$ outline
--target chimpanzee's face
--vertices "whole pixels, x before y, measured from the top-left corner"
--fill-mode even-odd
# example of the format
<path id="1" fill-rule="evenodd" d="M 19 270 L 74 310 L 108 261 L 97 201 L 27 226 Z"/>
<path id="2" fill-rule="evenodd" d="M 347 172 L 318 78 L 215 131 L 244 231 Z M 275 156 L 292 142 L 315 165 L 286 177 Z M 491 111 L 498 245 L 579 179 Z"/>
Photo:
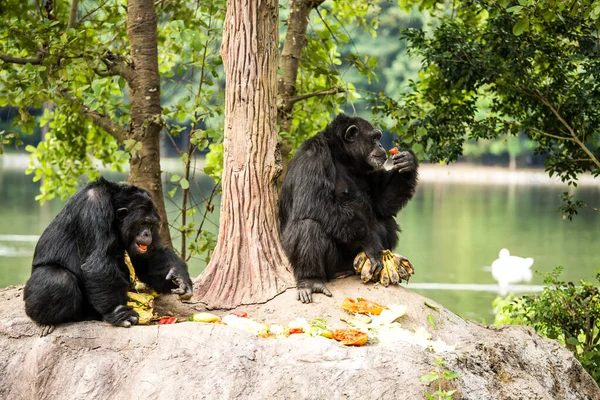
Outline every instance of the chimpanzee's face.
<path id="1" fill-rule="evenodd" d="M 380 142 L 382 132 L 367 121 L 361 118 L 356 117 L 353 124 L 347 128 L 344 137 L 345 141 L 347 142 L 349 151 L 352 159 L 357 161 L 357 165 L 364 164 L 365 169 L 378 170 L 382 168 L 387 158 L 387 154 Z"/>
<path id="2" fill-rule="evenodd" d="M 158 233 L 160 222 L 157 210 L 149 196 L 145 194 L 139 196 L 134 200 L 130 202 L 128 207 L 117 209 L 117 216 L 120 222 L 120 227 L 121 237 L 127 248 L 127 252 L 131 255 L 140 255 L 146 253 L 154 241 L 158 242 Z"/>

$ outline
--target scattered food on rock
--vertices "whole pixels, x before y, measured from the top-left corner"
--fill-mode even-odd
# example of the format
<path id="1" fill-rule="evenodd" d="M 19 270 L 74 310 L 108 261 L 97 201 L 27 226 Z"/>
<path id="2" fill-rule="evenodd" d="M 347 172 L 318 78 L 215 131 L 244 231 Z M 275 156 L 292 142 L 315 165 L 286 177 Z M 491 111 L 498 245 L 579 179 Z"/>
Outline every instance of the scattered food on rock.
<path id="1" fill-rule="evenodd" d="M 192 315 L 192 317 L 190 317 L 190 321 L 197 322 L 212 323 L 216 323 L 221 321 L 221 318 L 217 315 L 206 312 L 200 312 L 202 313 L 197 313 Z"/>
<path id="2" fill-rule="evenodd" d="M 368 300 L 363 298 L 352 299 L 347 297 L 343 302 L 341 306 L 343 310 L 353 313 L 363 314 L 380 315 L 384 309 L 388 308 L 387 307 Z"/>
<path id="3" fill-rule="evenodd" d="M 347 346 L 361 346 L 368 342 L 369 336 L 365 333 L 358 330 L 352 329 L 338 329 L 333 331 L 333 338 L 338 341 Z"/>
<path id="4" fill-rule="evenodd" d="M 164 316 L 159 319 L 157 324 L 160 325 L 164 325 L 173 324 L 177 322 L 177 318 L 176 317 L 172 317 Z"/>

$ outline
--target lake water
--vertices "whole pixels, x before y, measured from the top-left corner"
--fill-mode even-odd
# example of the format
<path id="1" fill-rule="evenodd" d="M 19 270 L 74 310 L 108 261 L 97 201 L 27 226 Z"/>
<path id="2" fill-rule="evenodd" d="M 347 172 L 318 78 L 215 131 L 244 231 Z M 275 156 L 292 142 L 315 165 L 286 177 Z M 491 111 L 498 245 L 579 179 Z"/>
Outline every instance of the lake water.
<path id="1" fill-rule="evenodd" d="M 599 246 L 600 214 L 585 208 L 573 221 L 563 220 L 557 210 L 560 204 L 559 195 L 566 189 L 562 186 L 545 183 L 544 179 L 525 184 L 492 183 L 486 178 L 484 183 L 463 183 L 442 177 L 432 179 L 424 173 L 414 199 L 398 216 L 402 231 L 399 247 L 395 251 L 408 257 L 416 268 L 416 274 L 406 286 L 440 303 L 461 316 L 481 322 L 493 322 L 491 303 L 497 295 L 497 287 L 489 268 L 501 248 L 506 247 L 515 255 L 535 258 L 533 269 L 548 272 L 560 264 L 565 268 L 562 278 L 576 282 L 582 279 L 592 280 L 596 270 L 600 268 Z M 37 238 L 64 205 L 58 200 L 49 202 L 41 206 L 34 200 L 39 186 L 20 170 L 0 169 L 0 287 L 24 283 L 29 276 L 32 255 Z M 600 205 L 600 190 L 598 185 L 581 185 L 577 190 L 577 196 L 595 206 Z M 198 276 L 206 264 L 199 259 L 192 259 L 189 264 L 191 275 Z M 210 192 L 210 181 L 204 178 L 199 185 L 205 196 Z M 535 274 L 532 281 L 524 285 L 540 285 L 543 279 Z M 208 229 L 215 231 L 218 217 L 215 215 Z M 123 175 L 112 175 L 108 178 L 115 180 L 126 179 Z M 532 290 L 536 287 L 517 286 L 515 290 Z M 169 201 L 166 206 L 171 213 L 176 209 Z"/>

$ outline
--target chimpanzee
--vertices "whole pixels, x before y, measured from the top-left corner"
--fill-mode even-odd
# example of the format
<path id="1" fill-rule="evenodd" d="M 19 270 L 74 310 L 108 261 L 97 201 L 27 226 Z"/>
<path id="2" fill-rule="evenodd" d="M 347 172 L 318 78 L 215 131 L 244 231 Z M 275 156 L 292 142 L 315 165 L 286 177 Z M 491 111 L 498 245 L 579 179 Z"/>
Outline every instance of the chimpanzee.
<path id="1" fill-rule="evenodd" d="M 402 151 L 392 156 L 393 166 L 389 171 L 382 168 L 388 156 L 380 143 L 382 133 L 366 120 L 358 117 L 351 117 L 341 114 L 320 133 L 304 142 L 290 162 L 282 187 L 279 206 L 280 235 L 283 247 L 293 268 L 298 290 L 297 299 L 305 303 L 312 302 L 312 293 L 321 293 L 332 296 L 324 283 L 338 275 L 347 275 L 352 269 L 353 258 L 364 250 L 371 263 L 373 272 L 383 267 L 381 258 L 383 249 L 393 250 L 398 241 L 399 228 L 394 216 L 413 196 L 417 183 L 418 162 L 412 151 Z"/>
<path id="2" fill-rule="evenodd" d="M 124 260 L 125 250 L 129 254 L 132 264 L 139 279 L 158 292 L 171 292 L 179 294 L 183 300 L 192 296 L 192 283 L 188 273 L 186 263 L 169 247 L 161 244 L 158 232 L 160 221 L 157 209 L 148 191 L 132 185 L 114 183 L 101 178 L 87 185 L 74 195 L 42 234 L 35 248 L 31 277 L 25 285 L 24 296 L 26 314 L 40 325 L 52 326 L 62 323 L 94 319 L 105 320 L 117 326 L 129 327 L 138 323 L 138 315 L 128 304 L 129 271 Z"/>

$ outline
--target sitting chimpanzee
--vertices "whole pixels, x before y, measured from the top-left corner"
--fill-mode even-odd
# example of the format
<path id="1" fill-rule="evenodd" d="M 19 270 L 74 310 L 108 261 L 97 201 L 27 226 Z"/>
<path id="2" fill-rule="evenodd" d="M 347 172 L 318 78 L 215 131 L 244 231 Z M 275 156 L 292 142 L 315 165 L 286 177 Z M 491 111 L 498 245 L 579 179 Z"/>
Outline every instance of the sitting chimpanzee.
<path id="1" fill-rule="evenodd" d="M 35 249 L 31 276 L 24 289 L 25 313 L 38 324 L 50 326 L 62 323 L 94 319 L 103 319 L 117 326 L 129 327 L 138 323 L 138 315 L 128 304 L 129 271 L 124 260 L 125 250 L 129 254 L 132 264 L 139 279 L 158 292 L 171 292 L 179 294 L 183 300 L 192 296 L 192 285 L 185 262 L 169 247 L 161 245 L 158 233 L 160 220 L 156 207 L 147 191 L 131 185 L 114 183 L 101 179 L 89 184 L 75 194 L 42 234 Z"/>
<path id="2" fill-rule="evenodd" d="M 382 169 L 388 155 L 380 143 L 381 131 L 362 118 L 339 115 L 324 131 L 305 141 L 290 162 L 282 187 L 279 208 L 280 231 L 283 247 L 293 268 L 298 290 L 297 298 L 304 303 L 312 302 L 312 293 L 321 293 L 332 296 L 324 283 L 336 276 L 346 274 L 352 270 L 353 258 L 363 250 L 372 264 L 372 272 L 384 267 L 381 258 L 383 249 L 393 250 L 397 243 L 399 229 L 394 216 L 412 198 L 416 188 L 418 163 L 413 153 L 409 151 L 399 152 L 392 157 L 393 167 L 389 170 Z"/>

